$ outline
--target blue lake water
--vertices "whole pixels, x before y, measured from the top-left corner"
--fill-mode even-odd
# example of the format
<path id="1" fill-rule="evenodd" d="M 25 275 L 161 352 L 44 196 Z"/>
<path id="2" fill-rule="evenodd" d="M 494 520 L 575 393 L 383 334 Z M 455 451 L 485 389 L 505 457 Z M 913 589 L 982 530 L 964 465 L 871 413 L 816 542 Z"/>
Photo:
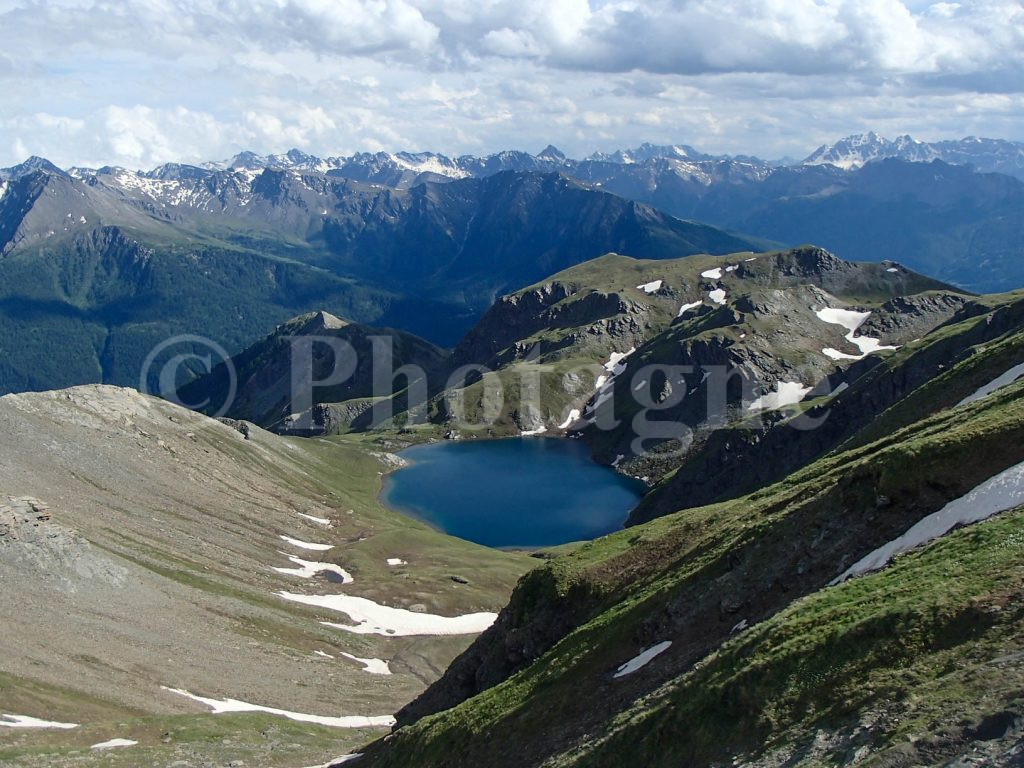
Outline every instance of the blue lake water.
<path id="1" fill-rule="evenodd" d="M 619 529 L 643 493 L 643 485 L 591 461 L 587 447 L 575 440 L 534 438 L 433 443 L 405 450 L 401 455 L 412 464 L 387 477 L 383 497 L 390 507 L 413 516 L 449 534 L 492 547 L 541 547 L 594 538 Z"/>

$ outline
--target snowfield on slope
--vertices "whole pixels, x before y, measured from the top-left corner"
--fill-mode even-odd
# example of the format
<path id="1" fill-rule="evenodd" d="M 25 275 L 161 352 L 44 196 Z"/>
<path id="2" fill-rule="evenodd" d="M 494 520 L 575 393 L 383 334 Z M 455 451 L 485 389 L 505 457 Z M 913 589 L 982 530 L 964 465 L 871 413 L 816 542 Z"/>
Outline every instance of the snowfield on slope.
<path id="1" fill-rule="evenodd" d="M 580 419 L 581 415 L 579 409 L 571 409 L 564 422 L 557 427 L 560 429 L 567 429 Z"/>
<path id="2" fill-rule="evenodd" d="M 1013 367 L 998 377 L 989 382 L 958 403 L 958 407 L 978 401 L 1000 389 L 1013 383 L 1018 379 L 1024 376 L 1024 363 Z"/>
<path id="3" fill-rule="evenodd" d="M 979 522 L 1009 509 L 1024 504 L 1024 461 L 983 482 L 965 495 L 951 502 L 938 511 L 922 519 L 902 535 L 866 555 L 829 584 L 834 585 L 853 577 L 881 569 L 887 565 L 893 557 L 941 537 L 958 526 Z"/>
<path id="4" fill-rule="evenodd" d="M 120 738 L 116 738 L 108 741 L 92 745 L 90 749 L 95 751 L 99 751 L 117 748 L 135 746 L 139 743 L 137 741 Z"/>
<path id="5" fill-rule="evenodd" d="M 203 697 L 193 694 L 186 690 L 161 686 L 162 690 L 193 700 L 210 708 L 212 714 L 259 712 L 283 717 L 298 722 L 315 724 L 338 728 L 356 728 L 391 727 L 396 723 L 393 716 L 345 716 L 335 717 L 305 714 L 245 702 L 233 699 L 225 699 L 221 700 Z"/>
<path id="6" fill-rule="evenodd" d="M 620 678 L 633 673 L 645 666 L 652 660 L 666 650 L 672 645 L 672 641 L 664 641 L 649 648 L 619 667 L 612 677 L 616 678 Z"/>
<path id="7" fill-rule="evenodd" d="M 330 563 L 308 561 L 292 556 L 288 556 L 288 560 L 300 567 L 296 568 L 274 567 L 273 570 L 279 573 L 305 579 L 309 579 L 321 572 L 333 573 L 340 577 L 342 584 L 348 584 L 353 582 L 353 577 L 346 571 L 338 565 Z"/>
<path id="8" fill-rule="evenodd" d="M 314 551 L 326 551 L 332 549 L 334 545 L 329 545 L 305 542 L 285 535 L 280 535 L 280 539 L 284 540 L 291 545 L 299 548 Z"/>
<path id="9" fill-rule="evenodd" d="M 776 390 L 765 394 L 759 397 L 748 406 L 748 410 L 762 410 L 766 409 L 773 410 L 798 403 L 811 391 L 811 387 L 805 386 L 799 382 L 790 382 L 778 381 L 776 385 Z"/>
<path id="10" fill-rule="evenodd" d="M 375 634 L 385 636 L 449 635 L 479 634 L 491 626 L 497 618 L 497 613 L 484 612 L 451 617 L 447 617 L 385 606 L 365 598 L 347 595 L 305 595 L 279 591 L 278 596 L 286 600 L 346 614 L 355 624 L 346 625 L 329 622 L 320 622 L 326 626 L 358 634 Z"/>
<path id="11" fill-rule="evenodd" d="M 352 754 L 344 755 L 329 761 L 329 762 L 313 766 L 309 766 L 306 768 L 335 768 L 340 765 L 354 761 L 362 756 L 360 752 Z"/>
<path id="12" fill-rule="evenodd" d="M 68 730 L 78 728 L 78 724 L 66 723 L 50 721 L 27 716 L 8 714 L 0 715 L 0 727 L 16 728 L 23 729 L 53 729 Z"/>
<path id="13" fill-rule="evenodd" d="M 824 322 L 841 326 L 847 329 L 846 340 L 860 349 L 860 355 L 853 355 L 831 348 L 823 348 L 822 353 L 833 360 L 859 360 L 875 352 L 885 350 L 895 350 L 899 347 L 882 345 L 879 339 L 865 336 L 857 336 L 856 332 L 870 316 L 871 312 L 861 312 L 843 309 L 827 307 L 816 311 L 818 318 Z"/>
<path id="14" fill-rule="evenodd" d="M 385 675 L 392 675 L 388 661 L 374 658 L 362 658 L 342 651 L 339 655 L 363 665 L 363 671 L 370 674 Z"/>
<path id="15" fill-rule="evenodd" d="M 328 519 L 315 516 L 304 513 L 298 512 L 297 514 L 301 517 L 325 527 L 332 527 L 332 522 Z"/>

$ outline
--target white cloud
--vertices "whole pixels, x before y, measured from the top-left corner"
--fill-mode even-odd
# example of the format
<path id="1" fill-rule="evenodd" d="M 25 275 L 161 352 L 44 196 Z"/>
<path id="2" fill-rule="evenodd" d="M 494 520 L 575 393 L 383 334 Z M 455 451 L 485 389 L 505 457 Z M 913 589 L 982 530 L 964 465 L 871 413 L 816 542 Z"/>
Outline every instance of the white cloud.
<path id="1" fill-rule="evenodd" d="M 362 149 L 433 149 L 455 153 L 512 147 L 536 150 L 551 142 L 576 155 L 645 141 L 690 143 L 710 151 L 804 154 L 821 142 L 862 128 L 934 138 L 975 133 L 1024 139 L 1024 6 L 1015 0 L 901 3 L 896 0 L 244 0 L 154 0 L 126 5 L 93 0 L 0 2 L 0 77 L 6 97 L 0 104 L 0 166 L 19 161 L 25 149 L 63 163 L 150 165 L 170 159 L 195 160 L 227 156 L 245 147 L 264 152 L 298 147 L 330 155 Z"/>

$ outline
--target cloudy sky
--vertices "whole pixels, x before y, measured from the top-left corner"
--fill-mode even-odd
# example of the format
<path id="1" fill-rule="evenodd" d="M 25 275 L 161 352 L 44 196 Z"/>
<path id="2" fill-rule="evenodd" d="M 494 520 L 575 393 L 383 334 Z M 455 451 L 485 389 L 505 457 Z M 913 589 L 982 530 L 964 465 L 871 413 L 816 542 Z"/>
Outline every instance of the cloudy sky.
<path id="1" fill-rule="evenodd" d="M 481 154 L 509 147 L 537 151 L 552 142 L 572 157 L 642 143 L 688 143 L 704 151 L 802 157 L 821 143 L 866 130 L 932 139 L 978 135 L 1024 140 L 1024 4 L 1019 0 L 937 2 L 882 0 L 137 0 L 0 0 L 0 167 L 39 153 L 64 166 L 116 164 L 132 167 L 227 157 L 244 148 L 267 153 L 297 147 L 320 154 L 402 149 Z"/>

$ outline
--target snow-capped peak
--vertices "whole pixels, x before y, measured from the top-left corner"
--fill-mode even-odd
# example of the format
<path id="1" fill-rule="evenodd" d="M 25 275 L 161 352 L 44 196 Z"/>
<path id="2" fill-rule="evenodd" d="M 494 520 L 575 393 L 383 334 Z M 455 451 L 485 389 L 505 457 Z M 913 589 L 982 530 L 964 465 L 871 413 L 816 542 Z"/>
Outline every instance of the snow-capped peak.
<path id="1" fill-rule="evenodd" d="M 894 140 L 887 139 L 872 131 L 867 133 L 848 136 L 832 144 L 823 145 L 803 161 L 802 165 L 832 165 L 847 170 L 859 168 L 871 161 L 889 158 L 897 158 L 913 162 L 926 162 L 939 157 L 939 153 L 930 145 L 916 140 L 908 135 L 903 135 Z"/>
<path id="2" fill-rule="evenodd" d="M 417 173 L 430 173 L 454 179 L 465 178 L 470 174 L 447 156 L 426 152 L 422 153 L 415 153 L 401 152 L 390 156 L 392 162 L 399 168 Z"/>

